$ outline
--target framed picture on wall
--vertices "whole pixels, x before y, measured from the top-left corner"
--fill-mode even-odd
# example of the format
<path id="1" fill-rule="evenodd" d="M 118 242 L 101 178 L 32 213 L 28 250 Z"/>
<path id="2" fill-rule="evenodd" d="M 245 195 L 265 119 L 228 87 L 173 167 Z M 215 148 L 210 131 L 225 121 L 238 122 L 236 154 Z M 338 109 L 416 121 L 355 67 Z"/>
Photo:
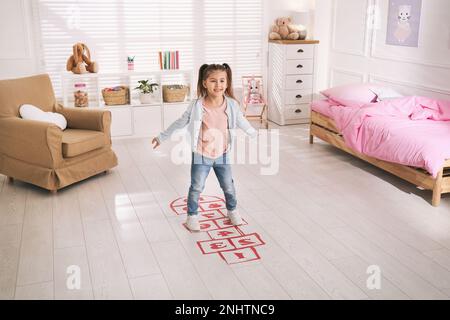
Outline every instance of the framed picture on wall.
<path id="1" fill-rule="evenodd" d="M 422 0 L 389 0 L 389 9 L 387 25 L 387 29 L 386 44 L 391 45 L 413 47 L 418 47 L 419 32 L 420 28 L 420 23 L 422 4 Z"/>

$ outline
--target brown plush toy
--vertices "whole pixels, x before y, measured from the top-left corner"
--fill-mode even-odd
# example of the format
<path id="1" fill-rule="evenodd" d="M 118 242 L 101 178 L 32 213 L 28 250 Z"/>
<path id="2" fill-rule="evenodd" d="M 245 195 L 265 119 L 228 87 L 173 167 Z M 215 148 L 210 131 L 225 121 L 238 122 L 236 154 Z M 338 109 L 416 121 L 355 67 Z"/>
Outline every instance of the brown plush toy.
<path id="1" fill-rule="evenodd" d="M 295 40 L 299 39 L 300 35 L 299 34 L 295 28 L 291 23 L 291 18 L 289 17 L 281 17 L 276 19 L 276 24 L 271 26 L 271 31 L 269 34 L 269 39 L 274 40 Z"/>
<path id="2" fill-rule="evenodd" d="M 90 52 L 88 48 L 85 44 L 81 43 L 76 43 L 73 47 L 73 53 L 67 61 L 66 67 L 67 71 L 71 71 L 76 74 L 80 74 L 88 72 L 94 73 L 98 73 L 98 63 L 91 61 Z"/>

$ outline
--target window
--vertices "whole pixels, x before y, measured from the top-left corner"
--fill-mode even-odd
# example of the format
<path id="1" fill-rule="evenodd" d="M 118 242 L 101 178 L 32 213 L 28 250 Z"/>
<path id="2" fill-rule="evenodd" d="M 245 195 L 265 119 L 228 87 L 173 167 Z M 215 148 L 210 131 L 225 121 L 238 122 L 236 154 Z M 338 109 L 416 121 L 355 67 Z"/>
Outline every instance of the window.
<path id="1" fill-rule="evenodd" d="M 126 56 L 135 56 L 135 70 L 159 70 L 158 51 L 171 50 L 180 50 L 180 68 L 197 70 L 202 63 L 229 63 L 234 73 L 234 85 L 239 87 L 241 75 L 262 74 L 263 12 L 263 0 L 144 0 L 35 0 L 33 7 L 41 49 L 42 71 L 49 73 L 52 78 L 56 95 L 61 97 L 60 74 L 65 71 L 66 61 L 72 53 L 72 45 L 77 42 L 84 42 L 90 49 L 93 59 L 99 63 L 100 72 L 118 72 L 126 70 Z"/>

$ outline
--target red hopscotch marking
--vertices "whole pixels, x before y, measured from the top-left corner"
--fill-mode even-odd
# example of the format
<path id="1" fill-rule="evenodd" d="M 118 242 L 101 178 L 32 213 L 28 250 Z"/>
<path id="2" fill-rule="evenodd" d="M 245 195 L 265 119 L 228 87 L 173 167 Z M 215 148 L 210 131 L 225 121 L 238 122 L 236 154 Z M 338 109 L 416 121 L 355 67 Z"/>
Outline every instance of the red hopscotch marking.
<path id="1" fill-rule="evenodd" d="M 240 249 L 233 251 L 224 252 L 220 252 L 218 253 L 221 258 L 228 264 L 234 264 L 247 262 L 252 261 L 259 260 L 261 259 L 257 252 L 255 248 L 251 247 L 248 248 Z"/>
<path id="2" fill-rule="evenodd" d="M 223 208 L 223 205 L 215 203 L 210 203 L 209 205 L 207 204 L 203 204 L 202 207 L 205 207 L 209 209 L 216 209 Z"/>
<path id="3" fill-rule="evenodd" d="M 226 208 L 225 206 L 225 202 L 222 198 L 214 196 L 201 196 L 199 199 L 199 211 L 206 211 L 219 208 Z M 170 203 L 169 207 L 178 215 L 185 213 L 187 213 L 187 201 L 186 197 L 180 197 Z M 213 207 L 209 208 L 209 204 L 213 204 L 214 203 Z M 179 207 L 183 207 L 183 209 L 179 209 Z"/>
<path id="4" fill-rule="evenodd" d="M 208 231 L 208 234 L 211 239 L 221 239 L 231 237 L 236 237 L 245 234 L 237 227 L 233 227 L 235 226 L 232 227 L 219 230 Z"/>
<path id="5" fill-rule="evenodd" d="M 246 234 L 237 226 L 233 226 L 224 213 L 226 208 L 224 199 L 216 196 L 212 196 L 202 195 L 199 200 L 199 210 L 201 231 L 205 232 L 210 239 L 196 242 L 203 254 L 207 255 L 212 254 L 217 254 L 228 264 L 234 264 L 247 262 L 261 259 L 255 247 L 266 244 L 257 233 Z M 178 215 L 187 214 L 187 200 L 184 196 L 171 202 L 170 207 L 174 213 Z M 244 219 L 243 226 L 248 224 Z M 190 230 L 183 224 L 188 231 Z"/>
<path id="6" fill-rule="evenodd" d="M 221 210 L 226 210 L 226 206 L 224 201 L 222 202 L 217 202 L 203 203 L 199 203 L 199 212 L 205 212 L 213 210 L 218 210 L 223 209 Z"/>
<path id="7" fill-rule="evenodd" d="M 223 218 L 226 216 L 221 212 L 223 211 L 218 210 L 214 210 L 212 211 L 207 211 L 200 213 L 201 218 L 205 218 L 207 220 Z"/>
<path id="8" fill-rule="evenodd" d="M 251 247 L 260 246 L 265 244 L 259 237 L 255 232 L 254 234 L 242 235 L 237 237 L 233 237 L 221 239 L 217 239 L 201 241 L 198 241 L 197 244 L 200 248 L 203 254 L 207 254 L 226 251 L 233 251 L 236 249 L 242 249 L 246 247 Z M 218 243 L 221 246 L 217 246 Z"/>
<path id="9" fill-rule="evenodd" d="M 233 226 L 230 220 L 226 217 L 224 218 L 220 218 L 215 220 L 220 229 L 228 228 Z M 243 224 L 241 225 L 246 225 L 248 224 L 243 218 Z"/>
<path id="10" fill-rule="evenodd" d="M 240 237 L 230 238 L 229 240 L 233 243 L 236 248 L 241 249 L 247 247 L 252 247 L 264 245 L 265 243 L 256 232 L 252 234 L 246 234 Z"/>
<path id="11" fill-rule="evenodd" d="M 187 214 L 187 206 L 179 206 L 175 207 L 170 208 L 178 215 Z"/>
<path id="12" fill-rule="evenodd" d="M 200 231 L 202 232 L 206 232 L 220 229 L 214 219 L 210 220 L 203 220 L 199 221 L 200 225 Z M 188 231 L 192 233 L 196 233 L 198 232 L 194 232 L 188 229 L 185 223 L 183 224 Z"/>
<path id="13" fill-rule="evenodd" d="M 201 231 L 207 232 L 205 231 L 215 230 L 219 229 L 219 227 L 216 222 L 215 220 L 204 220 L 206 221 L 201 221 L 200 224 Z"/>
<path id="14" fill-rule="evenodd" d="M 217 239 L 219 240 L 214 240 L 198 241 L 197 244 L 202 252 L 203 254 L 207 254 L 216 253 L 223 251 L 231 251 L 237 248 L 228 240 L 230 239 Z"/>

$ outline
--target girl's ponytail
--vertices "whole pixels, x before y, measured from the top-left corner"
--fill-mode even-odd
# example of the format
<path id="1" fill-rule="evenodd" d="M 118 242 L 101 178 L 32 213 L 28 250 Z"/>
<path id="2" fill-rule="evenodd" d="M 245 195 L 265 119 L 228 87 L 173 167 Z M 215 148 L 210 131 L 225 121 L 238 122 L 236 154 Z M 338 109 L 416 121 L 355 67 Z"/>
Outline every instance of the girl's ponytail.
<path id="1" fill-rule="evenodd" d="M 236 99 L 234 96 L 233 90 L 232 75 L 232 71 L 230 67 L 227 63 L 223 63 L 222 65 L 224 68 L 227 74 L 227 88 L 225 92 L 226 92 L 227 96 L 228 96 L 236 100 Z"/>
<path id="2" fill-rule="evenodd" d="M 199 98 L 205 95 L 206 90 L 203 86 L 203 82 L 205 74 L 206 69 L 208 68 L 208 64 L 203 64 L 200 68 L 199 70 L 197 88 L 197 94 L 198 98 Z"/>

